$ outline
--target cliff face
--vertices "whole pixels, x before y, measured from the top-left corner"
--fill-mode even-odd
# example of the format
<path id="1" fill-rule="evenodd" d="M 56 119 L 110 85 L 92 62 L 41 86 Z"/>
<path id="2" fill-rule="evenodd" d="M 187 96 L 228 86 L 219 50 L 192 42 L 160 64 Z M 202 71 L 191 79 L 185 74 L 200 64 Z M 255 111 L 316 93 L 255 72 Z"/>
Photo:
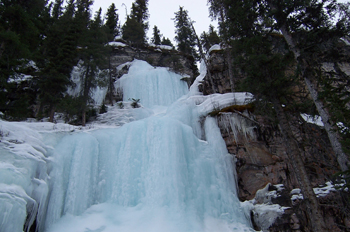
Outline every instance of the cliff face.
<path id="1" fill-rule="evenodd" d="M 282 216 L 277 219 L 274 224 L 267 229 L 257 225 L 255 229 L 261 229 L 269 231 L 311 231 L 310 220 L 306 214 L 307 208 L 306 203 L 307 199 L 303 199 L 298 193 L 299 184 L 291 164 L 293 160 L 288 159 L 285 143 L 277 125 L 270 122 L 264 115 L 254 115 L 246 110 L 241 112 L 246 116 L 241 116 L 235 112 L 217 114 L 217 120 L 229 152 L 235 156 L 237 160 L 236 164 L 238 178 L 239 196 L 241 201 L 256 199 L 256 192 L 269 184 L 268 191 L 277 193 L 276 197 L 269 197 L 268 204 L 279 204 L 288 208 Z M 304 164 L 307 170 L 310 181 L 315 192 L 334 179 L 333 175 L 340 170 L 326 133 L 323 127 L 308 123 L 299 117 L 294 117 L 290 114 L 293 134 L 301 148 Z M 346 206 L 346 197 L 343 192 L 332 190 L 329 194 L 317 195 L 326 224 L 330 231 L 350 231 L 350 215 Z M 208 70 L 211 74 L 215 88 L 221 93 L 231 92 L 227 61 L 224 51 L 214 51 L 210 54 Z M 340 47 L 342 55 L 338 60 L 325 60 L 318 65 L 322 66 L 323 74 L 343 82 L 349 74 L 350 63 L 346 60 L 350 57 L 349 47 L 342 43 Z M 211 94 L 213 89 L 207 76 L 202 83 L 202 93 Z M 257 215 L 252 215 L 258 225 L 259 219 Z M 248 116 L 255 120 L 247 120 Z M 234 78 L 243 78 L 241 75 Z"/>
<path id="2" fill-rule="evenodd" d="M 193 57 L 182 54 L 172 49 L 168 46 L 157 46 L 149 47 L 135 48 L 119 42 L 117 42 L 116 46 L 112 46 L 111 56 L 110 61 L 111 66 L 114 72 L 114 76 L 119 75 L 116 73 L 116 68 L 124 63 L 133 61 L 135 59 L 143 60 L 147 61 L 150 65 L 154 66 L 163 67 L 168 67 L 172 71 L 181 75 L 185 77 L 183 78 L 193 79 L 194 73 L 194 62 Z"/>

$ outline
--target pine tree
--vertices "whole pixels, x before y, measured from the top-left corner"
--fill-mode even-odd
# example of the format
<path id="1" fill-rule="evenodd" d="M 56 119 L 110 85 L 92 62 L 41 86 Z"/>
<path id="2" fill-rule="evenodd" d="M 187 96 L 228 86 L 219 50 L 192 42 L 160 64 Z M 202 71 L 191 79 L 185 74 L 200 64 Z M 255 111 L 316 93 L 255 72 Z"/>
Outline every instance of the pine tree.
<path id="1" fill-rule="evenodd" d="M 129 41 L 130 44 L 136 47 L 142 47 L 145 43 L 145 32 L 142 26 L 136 19 L 129 17 L 127 17 L 127 19 L 122 28 L 122 32 L 123 38 L 124 40 Z"/>
<path id="2" fill-rule="evenodd" d="M 163 37 L 161 43 L 163 45 L 167 45 L 173 47 L 174 47 L 174 46 L 170 40 L 171 39 Z"/>
<path id="3" fill-rule="evenodd" d="M 16 113 L 18 107 L 23 108 L 27 108 L 26 99 L 22 99 L 23 94 L 17 94 L 12 92 L 12 89 L 18 89 L 12 84 L 8 83 L 8 79 L 16 74 L 16 73 L 25 72 L 25 70 L 21 69 L 29 60 L 34 60 L 41 46 L 43 36 L 45 36 L 45 28 L 44 23 L 48 13 L 47 6 L 47 2 L 44 0 L 37 0 L 19 1 L 3 0 L 0 4 L 0 110 L 4 111 L 6 115 Z M 16 98 L 10 97 L 16 95 Z"/>
<path id="4" fill-rule="evenodd" d="M 148 8 L 148 0 L 134 0 L 136 1 L 132 4 L 130 17 L 134 19 L 139 23 L 141 24 L 144 30 L 145 33 L 145 35 L 149 27 L 149 25 L 147 21 L 149 17 Z"/>
<path id="5" fill-rule="evenodd" d="M 161 35 L 159 30 L 156 25 L 155 25 L 153 29 L 153 36 L 151 40 L 152 43 L 156 45 L 160 45 L 161 43 L 161 36 L 163 35 Z"/>
<path id="6" fill-rule="evenodd" d="M 205 50 L 208 51 L 213 45 L 218 44 L 221 42 L 219 37 L 217 33 L 214 28 L 214 26 L 210 25 L 209 27 L 209 31 L 208 33 L 204 32 L 201 35 L 201 43 L 202 43 Z"/>
<path id="7" fill-rule="evenodd" d="M 188 13 L 189 12 L 182 7 L 180 7 L 178 12 L 175 12 L 175 16 L 174 20 L 175 24 L 176 32 L 175 40 L 177 41 L 177 47 L 178 51 L 179 51 L 186 54 L 191 55 L 196 59 L 200 58 L 199 57 L 196 51 L 195 46 L 197 45 L 196 40 L 196 36 L 193 30 L 192 29 L 192 23 L 189 18 Z"/>
<path id="8" fill-rule="evenodd" d="M 62 0 L 55 0 L 54 6 L 52 12 L 52 17 L 55 21 L 56 20 L 62 16 L 63 12 L 63 6 L 62 6 L 64 1 Z"/>
<path id="9" fill-rule="evenodd" d="M 138 47 L 142 46 L 145 44 L 146 38 L 146 33 L 148 29 L 149 26 L 147 21 L 149 17 L 148 10 L 148 0 L 136 0 L 132 5 L 131 12 L 122 28 L 123 34 L 123 39 L 129 41 L 133 46 Z"/>
<path id="10" fill-rule="evenodd" d="M 105 25 L 108 38 L 108 41 L 112 41 L 115 37 L 115 36 L 119 35 L 119 22 L 118 24 L 119 17 L 117 13 L 117 10 L 114 3 L 112 3 L 110 7 L 109 7 L 107 11 L 106 18 L 107 19 Z"/>
<path id="11" fill-rule="evenodd" d="M 85 32 L 84 39 L 80 40 L 82 48 L 79 55 L 80 59 L 83 61 L 83 65 L 85 70 L 82 74 L 81 78 L 82 88 L 80 97 L 81 103 L 82 125 L 85 126 L 86 120 L 86 114 L 88 109 L 88 105 L 91 99 L 91 90 L 99 84 L 100 80 L 99 69 L 107 65 L 108 48 L 105 45 L 107 41 L 107 37 L 104 32 L 101 16 L 101 7 L 96 14 L 93 21 L 85 22 L 85 24 L 89 26 L 84 30 Z M 86 5 L 87 6 L 81 9 L 85 12 L 89 11 L 90 5 Z M 105 78 L 102 76 L 102 80 Z"/>
<path id="12" fill-rule="evenodd" d="M 54 121 L 54 114 L 57 107 L 60 103 L 70 83 L 70 74 L 75 63 L 77 55 L 76 51 L 77 43 L 78 43 L 76 34 L 74 16 L 75 11 L 74 0 L 71 0 L 66 7 L 65 11 L 61 13 L 60 12 L 62 1 L 56 1 L 54 7 L 52 14 L 52 23 L 49 28 L 46 40 L 44 45 L 45 51 L 43 55 L 46 59 L 45 63 L 41 70 L 38 81 L 40 92 L 40 108 L 38 114 L 40 116 L 45 105 L 49 105 L 49 121 Z"/>

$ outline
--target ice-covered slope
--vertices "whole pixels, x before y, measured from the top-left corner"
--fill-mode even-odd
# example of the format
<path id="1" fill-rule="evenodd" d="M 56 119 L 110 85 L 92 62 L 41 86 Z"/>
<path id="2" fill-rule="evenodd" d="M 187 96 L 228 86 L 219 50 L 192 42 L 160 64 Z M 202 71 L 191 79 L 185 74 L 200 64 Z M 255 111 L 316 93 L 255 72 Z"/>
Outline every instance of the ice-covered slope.
<path id="1" fill-rule="evenodd" d="M 38 211 L 37 224 L 40 231 L 105 231 L 121 231 L 129 232 L 138 231 L 161 232 L 246 231 L 251 231 L 250 222 L 243 210 L 237 197 L 232 156 L 228 153 L 215 120 L 209 117 L 205 120 L 203 131 L 200 127 L 199 119 L 207 114 L 210 109 L 224 107 L 229 103 L 243 104 L 252 96 L 246 93 L 234 95 L 235 100 L 228 95 L 219 95 L 208 97 L 188 93 L 186 86 L 178 76 L 164 69 L 154 68 L 142 61 L 135 61 L 132 65 L 129 72 L 118 85 L 122 89 L 126 97 L 140 98 L 142 107 L 135 109 L 128 106 L 121 109 L 111 107 L 108 113 L 99 116 L 98 120 L 85 129 L 64 124 L 38 123 L 20 123 L 16 124 L 0 121 L 0 126 L 5 133 L 2 138 L 1 148 L 8 158 L 0 157 L 2 166 L 1 171 L 0 199 L 1 215 L 11 215 L 0 221 L 0 231 L 9 231 L 2 228 L 9 228 L 13 231 L 21 231 L 27 215 L 35 215 Z M 19 173 L 21 178 L 9 178 Z M 24 143 L 27 148 L 19 149 Z M 18 138 L 20 142 L 10 141 Z M 134 89 L 130 89 L 132 82 Z"/>

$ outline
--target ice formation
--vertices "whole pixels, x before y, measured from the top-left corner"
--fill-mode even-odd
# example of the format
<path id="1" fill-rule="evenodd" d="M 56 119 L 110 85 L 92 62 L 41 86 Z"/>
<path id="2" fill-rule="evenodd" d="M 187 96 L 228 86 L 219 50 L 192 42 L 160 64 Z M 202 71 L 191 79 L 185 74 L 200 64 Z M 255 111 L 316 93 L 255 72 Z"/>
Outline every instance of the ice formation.
<path id="1" fill-rule="evenodd" d="M 193 88 L 189 91 L 181 77 L 163 68 L 155 68 L 143 61 L 133 61 L 130 67 L 129 73 L 121 78 L 116 85 L 123 90 L 125 101 L 133 98 L 140 99 L 142 107 L 135 109 L 125 102 L 125 108 L 109 108 L 110 112 L 100 116 L 95 124 L 86 129 L 63 124 L 39 123 L 12 123 L 0 121 L 1 134 L 0 197 L 0 231 L 22 231 L 25 223 L 30 226 L 36 216 L 38 231 L 57 232 L 55 231 L 76 232 L 95 231 L 142 232 L 212 232 L 253 231 L 250 221 L 238 199 L 235 181 L 233 159 L 227 151 L 215 119 L 207 116 L 202 129 L 199 123 L 199 118 L 207 115 L 210 110 L 216 107 L 223 107 L 233 102 L 229 98 L 235 97 L 235 104 L 242 104 L 252 97 L 247 93 L 228 95 L 202 96 Z"/>

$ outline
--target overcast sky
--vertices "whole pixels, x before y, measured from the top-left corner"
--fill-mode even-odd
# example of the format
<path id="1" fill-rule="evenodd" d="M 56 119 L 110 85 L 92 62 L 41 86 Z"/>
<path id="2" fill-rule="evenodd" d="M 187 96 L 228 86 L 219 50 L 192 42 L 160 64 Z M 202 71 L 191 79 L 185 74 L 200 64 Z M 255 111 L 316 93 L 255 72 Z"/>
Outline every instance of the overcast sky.
<path id="1" fill-rule="evenodd" d="M 149 4 L 148 7 L 150 16 L 149 21 L 150 26 L 147 34 L 150 39 L 152 36 L 152 30 L 155 24 L 160 31 L 160 33 L 164 36 L 168 38 L 175 44 L 174 40 L 175 34 L 175 30 L 174 21 L 171 19 L 174 18 L 174 13 L 179 10 L 179 6 L 183 6 L 189 13 L 190 18 L 195 21 L 194 26 L 197 34 L 200 35 L 204 31 L 208 31 L 209 25 L 211 24 L 217 27 L 217 21 L 212 21 L 209 17 L 209 12 L 207 4 L 207 0 L 149 0 Z M 125 7 L 126 5 L 128 14 L 130 14 L 130 10 L 133 0 L 94 0 L 93 13 L 101 7 L 103 11 L 103 15 L 105 14 L 109 6 L 113 3 L 115 4 L 118 11 L 120 21 L 122 26 L 124 22 L 126 17 L 126 12 Z M 338 0 L 338 2 L 349 2 L 350 0 Z M 123 2 L 125 5 L 122 6 Z"/>
<path id="2" fill-rule="evenodd" d="M 149 38 L 152 37 L 152 30 L 155 24 L 160 31 L 160 33 L 164 36 L 168 38 L 175 44 L 174 40 L 175 34 L 175 30 L 174 21 L 171 19 L 174 18 L 174 13 L 179 10 L 179 6 L 183 6 L 189 13 L 190 18 L 195 21 L 194 26 L 197 34 L 200 35 L 204 31 L 208 31 L 210 24 L 217 26 L 217 22 L 212 22 L 209 16 L 209 12 L 207 4 L 207 0 L 149 0 L 148 10 L 150 15 L 149 22 L 150 25 L 148 33 L 147 32 Z M 94 0 L 93 13 L 94 13 L 101 7 L 103 11 L 103 15 L 105 14 L 109 6 L 113 3 L 116 5 L 121 23 L 121 25 L 124 23 L 126 16 L 125 6 L 122 6 L 123 2 L 127 8 L 128 14 L 130 14 L 130 10 L 133 0 Z"/>
<path id="3" fill-rule="evenodd" d="M 174 13 L 179 10 L 179 6 L 183 6 L 189 13 L 190 18 L 195 21 L 194 26 L 197 34 L 200 35 L 204 31 L 208 31 L 210 23 L 216 27 L 217 27 L 217 21 L 212 21 L 209 17 L 209 12 L 207 4 L 207 0 L 149 0 L 149 4 L 148 7 L 150 16 L 149 21 L 150 26 L 147 34 L 150 39 L 152 36 L 152 30 L 155 24 L 160 31 L 160 33 L 164 36 L 168 38 L 175 44 L 174 40 L 175 34 L 175 30 L 174 21 L 171 19 L 174 18 Z M 101 6 L 104 16 L 110 4 L 114 3 L 118 11 L 120 21 L 121 25 L 125 22 L 126 14 L 125 6 L 126 6 L 128 14 L 130 14 L 130 10 L 133 0 L 94 0 L 93 10 L 92 14 L 94 14 Z M 349 2 L 350 0 L 338 0 L 338 2 Z"/>

